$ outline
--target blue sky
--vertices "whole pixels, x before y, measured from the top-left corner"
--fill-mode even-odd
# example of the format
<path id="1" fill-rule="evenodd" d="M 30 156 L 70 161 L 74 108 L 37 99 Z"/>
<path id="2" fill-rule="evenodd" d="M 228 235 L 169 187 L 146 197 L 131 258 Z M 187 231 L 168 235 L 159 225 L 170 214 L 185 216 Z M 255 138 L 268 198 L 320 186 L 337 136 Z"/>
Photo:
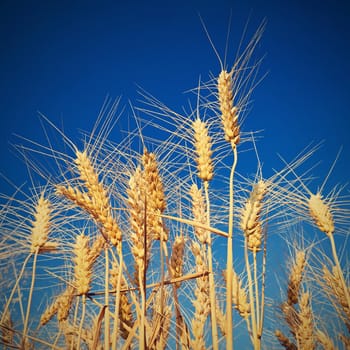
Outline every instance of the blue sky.
<path id="1" fill-rule="evenodd" d="M 110 1 L 2 1 L 0 5 L 0 40 L 1 46 L 0 67 L 0 129 L 1 171 L 20 185 L 26 177 L 23 166 L 13 153 L 10 144 L 19 142 L 14 133 L 40 141 L 43 137 L 38 117 L 38 110 L 56 124 L 62 125 L 71 137 L 78 128 L 90 130 L 106 95 L 114 98 L 122 95 L 126 104 L 129 98 L 134 102 L 138 84 L 176 110 L 187 103 L 184 91 L 195 86 L 200 75 L 205 79 L 209 72 L 219 73 L 219 64 L 206 37 L 198 16 L 200 12 L 219 51 L 223 55 L 230 10 L 232 10 L 232 31 L 227 62 L 234 58 L 237 43 L 248 20 L 248 33 L 252 34 L 263 19 L 267 19 L 266 29 L 256 54 L 258 58 L 266 54 L 260 74 L 269 73 L 253 93 L 253 108 L 246 120 L 245 130 L 264 130 L 264 140 L 258 145 L 266 166 L 273 166 L 277 151 L 289 159 L 310 142 L 327 141 L 317 157 L 325 161 L 325 172 L 341 146 L 343 151 L 334 176 L 335 182 L 347 182 L 349 173 L 350 145 L 348 137 L 349 126 L 350 74 L 350 32 L 349 27 L 350 7 L 347 1 L 219 1 L 132 1 L 128 2 Z M 126 121 L 126 116 L 120 120 L 120 128 Z"/>

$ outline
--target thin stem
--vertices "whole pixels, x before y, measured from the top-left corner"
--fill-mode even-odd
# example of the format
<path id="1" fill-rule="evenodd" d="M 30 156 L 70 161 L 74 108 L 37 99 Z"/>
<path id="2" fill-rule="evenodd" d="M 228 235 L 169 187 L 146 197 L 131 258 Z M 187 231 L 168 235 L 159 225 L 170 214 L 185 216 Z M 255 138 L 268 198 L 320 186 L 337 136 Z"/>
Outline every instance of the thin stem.
<path id="1" fill-rule="evenodd" d="M 123 260 L 123 255 L 119 254 L 120 259 L 119 264 L 119 269 L 118 276 L 116 293 L 115 298 L 115 304 L 114 321 L 113 325 L 112 346 L 112 350 L 116 350 L 117 348 L 118 333 L 119 319 L 120 298 L 120 293 L 122 276 L 123 270 L 122 272 Z"/>
<path id="2" fill-rule="evenodd" d="M 348 288 L 344 278 L 343 272 L 340 264 L 336 248 L 333 234 L 329 235 L 328 236 L 330 240 L 333 257 L 335 263 L 338 270 L 338 274 L 340 277 L 343 289 L 346 299 L 347 304 L 350 308 L 350 297 Z"/>
<path id="3" fill-rule="evenodd" d="M 75 308 L 73 320 L 73 326 L 74 328 L 77 322 L 79 307 L 80 299 L 78 296 L 76 299 L 76 303 Z M 72 340 L 70 348 L 70 350 L 74 350 L 74 341 Z"/>
<path id="4" fill-rule="evenodd" d="M 146 309 L 145 290 L 143 274 L 143 269 L 139 268 L 139 282 L 140 286 L 141 302 L 141 313 L 140 318 L 141 316 L 139 331 L 139 349 L 141 350 L 145 350 L 146 343 L 145 338 L 146 340 L 145 327 L 145 315 Z"/>
<path id="5" fill-rule="evenodd" d="M 20 272 L 17 278 L 14 286 L 12 290 L 9 298 L 6 303 L 5 308 L 4 308 L 1 320 L 1 325 L 4 321 L 4 317 L 6 316 L 10 303 L 11 303 L 15 292 L 21 279 L 24 272 L 26 266 L 33 253 L 29 253 L 25 260 L 24 261 Z"/>
<path id="6" fill-rule="evenodd" d="M 80 323 L 79 328 L 78 338 L 77 341 L 77 348 L 80 349 L 81 336 L 82 332 L 85 315 L 86 309 L 86 294 L 83 294 L 82 297 L 82 311 Z"/>
<path id="7" fill-rule="evenodd" d="M 255 250 L 253 253 L 253 262 L 254 276 L 255 296 L 254 298 L 256 302 L 256 312 L 257 332 L 257 338 L 258 336 L 258 331 L 260 328 L 260 307 L 259 288 L 259 283 L 257 273 L 257 253 Z"/>
<path id="8" fill-rule="evenodd" d="M 216 309 L 215 283 L 213 271 L 212 245 L 211 233 L 209 231 L 208 236 L 208 256 L 209 278 L 209 292 L 210 302 L 211 318 L 212 338 L 213 350 L 218 350 L 218 332 L 217 328 Z M 204 181 L 204 185 L 206 201 L 207 224 L 210 228 L 210 208 L 209 189 L 209 185 L 208 181 Z"/>
<path id="9" fill-rule="evenodd" d="M 38 247 L 35 252 L 34 254 L 32 270 L 32 277 L 30 289 L 27 304 L 26 316 L 25 320 L 23 332 L 23 340 L 22 338 L 23 343 L 25 342 L 28 326 L 29 318 L 31 307 L 32 297 L 34 288 L 36 273 L 36 268 L 37 258 L 39 251 L 39 247 Z"/>
<path id="10" fill-rule="evenodd" d="M 106 306 L 104 318 L 104 343 L 105 349 L 109 349 L 110 343 L 110 333 L 109 312 L 109 258 L 108 245 L 109 244 L 105 243 L 105 306 Z"/>
<path id="11" fill-rule="evenodd" d="M 226 311 L 227 325 L 226 348 L 228 350 L 233 350 L 233 330 L 232 307 L 232 292 L 233 270 L 233 227 L 234 205 L 234 176 L 235 170 L 237 163 L 237 150 L 236 145 L 232 143 L 233 155 L 233 162 L 230 174 L 229 191 L 229 217 L 228 228 L 227 251 L 227 264 L 226 299 Z"/>
<path id="12" fill-rule="evenodd" d="M 264 240 L 263 256 L 262 267 L 262 272 L 261 293 L 261 309 L 259 327 L 258 331 L 258 335 L 259 339 L 261 338 L 263 331 L 264 320 L 265 306 L 265 286 L 266 268 L 267 242 L 267 231 L 266 229 L 264 236 L 263 234 Z"/>
<path id="13" fill-rule="evenodd" d="M 244 251 L 246 268 L 248 281 L 249 297 L 250 306 L 251 310 L 251 318 L 252 330 L 253 346 L 255 350 L 259 350 L 259 345 L 257 339 L 257 327 L 256 320 L 255 301 L 253 289 L 253 283 L 251 269 L 249 259 L 247 241 L 247 237 L 245 237 Z"/>

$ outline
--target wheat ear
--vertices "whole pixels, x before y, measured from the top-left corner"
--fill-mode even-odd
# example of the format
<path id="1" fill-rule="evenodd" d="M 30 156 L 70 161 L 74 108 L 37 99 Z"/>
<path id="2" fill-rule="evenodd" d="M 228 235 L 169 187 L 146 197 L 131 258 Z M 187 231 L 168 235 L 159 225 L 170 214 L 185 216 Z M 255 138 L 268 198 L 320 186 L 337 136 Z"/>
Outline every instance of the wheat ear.
<path id="1" fill-rule="evenodd" d="M 75 161 L 80 178 L 87 190 L 87 192 L 83 192 L 76 188 L 71 187 L 57 186 L 56 189 L 57 193 L 64 196 L 75 203 L 89 213 L 99 225 L 102 234 L 107 241 L 111 241 L 112 244 L 118 247 L 122 239 L 122 235 L 118 225 L 112 214 L 112 209 L 109 200 L 108 194 L 104 187 L 102 182 L 99 181 L 97 172 L 93 166 L 89 157 L 86 151 L 82 152 L 77 151 Z"/>
<path id="2" fill-rule="evenodd" d="M 147 223 L 148 227 L 147 230 L 149 235 L 154 239 L 160 240 L 164 242 L 168 240 L 167 233 L 160 214 L 162 214 L 166 207 L 166 203 L 163 184 L 159 172 L 157 159 L 155 153 L 149 152 L 145 149 L 142 157 L 143 171 L 143 175 L 145 182 L 145 188 L 147 199 Z"/>
<path id="3" fill-rule="evenodd" d="M 287 350 L 298 350 L 297 346 L 288 339 L 280 330 L 276 330 L 275 333 L 275 335 L 281 345 Z"/>
<path id="4" fill-rule="evenodd" d="M 233 83 L 232 79 L 233 71 L 229 72 L 222 70 L 219 75 L 218 80 L 218 93 L 219 105 L 222 116 L 221 117 L 222 122 L 225 136 L 225 140 L 231 143 L 231 144 L 238 145 L 240 138 L 240 130 L 238 122 L 238 108 L 234 106 L 233 95 Z"/>
<path id="5" fill-rule="evenodd" d="M 298 302 L 299 293 L 300 287 L 302 281 L 304 268 L 306 263 L 305 252 L 300 250 L 299 249 L 296 253 L 295 260 L 292 266 L 290 271 L 288 284 L 287 295 L 287 303 L 291 305 L 293 304 L 297 304 Z"/>
<path id="6" fill-rule="evenodd" d="M 130 236 L 132 244 L 131 250 L 135 261 L 135 281 L 138 286 L 140 285 L 139 276 L 139 270 L 142 276 L 147 269 L 150 257 L 151 238 L 146 236 L 146 232 L 145 213 L 146 209 L 145 204 L 145 183 L 142 175 L 142 171 L 140 167 L 137 167 L 134 173 L 129 180 L 129 187 L 127 191 L 128 196 L 127 201 L 130 209 L 129 211 L 130 215 L 129 219 L 132 232 Z"/>
<path id="7" fill-rule="evenodd" d="M 78 295 L 84 295 L 89 293 L 92 276 L 92 263 L 90 255 L 89 238 L 82 233 L 76 237 L 76 241 L 74 245 L 74 258 L 73 256 L 74 265 L 75 287 Z"/>
<path id="8" fill-rule="evenodd" d="M 172 249 L 172 252 L 170 260 L 170 266 L 171 278 L 177 278 L 182 276 L 183 264 L 183 260 L 185 244 L 185 240 L 183 236 L 177 236 L 174 241 Z M 176 288 L 180 288 L 181 282 L 178 282 L 174 284 Z"/>
<path id="9" fill-rule="evenodd" d="M 263 203 L 263 200 L 267 190 L 267 183 L 261 180 L 254 184 L 249 197 L 244 206 L 241 213 L 241 228 L 243 231 L 247 240 L 248 249 L 254 252 L 260 251 L 261 247 L 262 235 L 262 230 L 261 215 Z"/>
<path id="10" fill-rule="evenodd" d="M 211 139 L 208 134 L 208 130 L 206 122 L 200 120 L 199 116 L 197 119 L 193 121 L 192 125 L 194 137 L 194 143 L 196 155 L 195 161 L 196 159 L 198 173 L 198 177 L 204 181 L 210 181 L 213 177 L 213 165 L 211 157 L 212 153 L 211 149 L 212 145 Z"/>
<path id="11" fill-rule="evenodd" d="M 199 189 L 195 183 L 191 187 L 189 192 L 192 200 L 192 205 L 193 221 L 206 225 L 207 221 L 206 219 L 207 215 L 206 211 L 205 200 L 201 189 Z M 194 228 L 195 234 L 199 241 L 203 244 L 208 243 L 209 237 L 209 232 L 206 230 L 196 226 Z"/>
<path id="12" fill-rule="evenodd" d="M 328 236 L 332 235 L 334 231 L 334 220 L 329 206 L 323 199 L 320 193 L 315 194 L 317 195 L 311 194 L 311 195 L 308 201 L 309 212 L 311 216 L 318 228 Z"/>
<path id="13" fill-rule="evenodd" d="M 299 302 L 299 311 L 298 315 L 299 323 L 297 327 L 296 334 L 297 343 L 300 350 L 312 350 L 316 348 L 315 339 L 313 321 L 313 316 L 311 307 L 310 302 L 310 297 L 308 291 L 301 294 Z"/>
<path id="14" fill-rule="evenodd" d="M 192 302 L 195 309 L 194 314 L 192 320 L 192 331 L 194 339 L 191 342 L 193 349 L 197 350 L 201 350 L 205 349 L 204 330 L 204 326 L 207 318 L 210 312 L 209 288 L 208 277 L 198 277 L 196 280 L 195 298 Z M 207 268 L 205 260 L 205 251 L 203 251 L 203 245 L 199 245 L 196 241 L 192 245 L 192 251 L 196 261 L 196 272 L 204 273 Z"/>
<path id="15" fill-rule="evenodd" d="M 42 193 L 37 202 L 35 208 L 34 215 L 33 213 L 34 219 L 32 222 L 31 237 L 31 252 L 34 253 L 38 250 L 39 254 L 41 252 L 55 250 L 58 246 L 57 242 L 52 242 L 48 241 L 48 237 L 50 232 L 51 226 L 52 213 L 51 204 L 48 199 L 44 199 L 44 193 Z"/>

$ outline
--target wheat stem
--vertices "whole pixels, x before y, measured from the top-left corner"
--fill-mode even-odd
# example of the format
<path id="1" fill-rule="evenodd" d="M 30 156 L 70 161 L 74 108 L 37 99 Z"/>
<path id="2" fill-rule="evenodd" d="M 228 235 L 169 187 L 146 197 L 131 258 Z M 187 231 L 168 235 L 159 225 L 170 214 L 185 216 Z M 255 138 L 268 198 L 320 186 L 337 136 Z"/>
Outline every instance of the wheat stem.
<path id="1" fill-rule="evenodd" d="M 23 331 L 23 337 L 22 341 L 24 345 L 24 341 L 25 343 L 28 327 L 29 318 L 31 307 L 32 297 L 34 289 L 35 280 L 36 274 L 36 270 L 37 258 L 39 251 L 40 247 L 38 247 L 34 253 L 32 271 L 32 276 L 30 289 L 27 304 L 26 316 L 25 319 Z"/>
<path id="2" fill-rule="evenodd" d="M 251 317 L 252 329 L 252 334 L 253 346 L 255 350 L 261 349 L 260 348 L 260 342 L 258 341 L 257 334 L 257 323 L 256 316 L 255 301 L 253 289 L 253 281 L 250 262 L 249 261 L 249 257 L 248 242 L 247 237 L 246 237 L 244 245 L 244 250 L 245 262 L 247 274 L 248 281 L 249 301 L 251 310 L 250 319 Z"/>
<path id="3" fill-rule="evenodd" d="M 257 273 L 257 252 L 255 251 L 253 251 L 253 262 L 254 280 L 255 292 L 254 299 L 256 303 L 256 324 L 257 322 L 256 329 L 256 335 L 259 340 L 260 319 L 260 307 L 259 288 L 259 283 Z"/>
<path id="4" fill-rule="evenodd" d="M 120 302 L 120 293 L 122 277 L 123 270 L 122 272 L 123 260 L 123 254 L 119 254 L 120 259 L 118 269 L 119 270 L 118 274 L 115 299 L 114 321 L 113 325 L 112 342 L 112 350 L 117 350 L 118 335 L 119 319 L 118 314 L 119 316 Z M 120 249 L 121 251 L 121 246 Z"/>
<path id="5" fill-rule="evenodd" d="M 208 232 L 208 242 L 207 247 L 209 275 L 209 291 L 211 319 L 212 337 L 213 350 L 218 350 L 218 337 L 216 309 L 215 283 L 214 278 L 213 266 L 212 247 L 212 241 L 210 232 Z M 207 221 L 207 226 L 211 227 L 210 226 L 210 208 L 209 189 L 209 185 L 208 181 L 204 181 L 204 186 L 206 201 L 207 209 L 206 207 Z"/>
<path id="6" fill-rule="evenodd" d="M 83 325 L 85 317 L 86 309 L 86 294 L 83 294 L 82 297 L 82 312 L 80 321 L 78 337 L 77 341 L 77 345 L 78 349 L 80 349 L 81 335 L 82 335 Z M 74 342 L 73 343 L 74 345 Z"/>
<path id="7" fill-rule="evenodd" d="M 235 170 L 237 163 L 238 157 L 236 145 L 232 141 L 233 157 L 233 163 L 231 168 L 229 184 L 229 216 L 228 229 L 227 252 L 227 266 L 226 270 L 227 275 L 226 288 L 226 312 L 227 324 L 226 347 L 227 350 L 233 350 L 233 330 L 232 307 L 232 291 L 233 269 L 233 224 L 234 202 L 234 176 Z"/>
<path id="8" fill-rule="evenodd" d="M 11 293 L 7 301 L 3 311 L 1 320 L 0 324 L 2 324 L 4 322 L 4 318 L 6 315 L 8 311 L 10 305 L 13 299 L 13 297 L 15 293 L 21 279 L 25 270 L 27 264 L 31 257 L 32 257 L 33 253 L 30 252 L 24 261 L 20 272 L 16 280 L 15 284 L 12 289 Z"/>
<path id="9" fill-rule="evenodd" d="M 106 242 L 104 250 L 105 250 L 105 305 L 106 307 L 104 317 L 104 341 L 105 349 L 109 349 L 110 343 L 110 333 L 109 312 L 109 257 L 108 246 Z"/>
<path id="10" fill-rule="evenodd" d="M 336 265 L 336 267 L 338 271 L 338 276 L 340 277 L 342 288 L 344 292 L 346 300 L 347 305 L 350 307 L 350 297 L 349 290 L 347 286 L 341 266 L 339 260 L 338 256 L 334 239 L 334 235 L 329 235 L 329 240 L 330 240 L 333 258 Z"/>

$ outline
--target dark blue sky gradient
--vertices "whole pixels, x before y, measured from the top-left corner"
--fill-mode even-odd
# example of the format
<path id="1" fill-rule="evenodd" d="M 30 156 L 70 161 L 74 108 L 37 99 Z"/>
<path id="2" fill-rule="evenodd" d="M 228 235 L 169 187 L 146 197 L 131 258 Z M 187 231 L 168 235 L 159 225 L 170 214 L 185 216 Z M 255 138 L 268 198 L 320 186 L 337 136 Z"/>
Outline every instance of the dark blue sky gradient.
<path id="1" fill-rule="evenodd" d="M 206 79 L 210 71 L 217 75 L 220 67 L 199 20 L 198 13 L 202 16 L 217 48 L 223 57 L 230 10 L 232 10 L 232 31 L 227 62 L 232 62 L 239 39 L 248 20 L 248 37 L 254 32 L 263 19 L 267 19 L 266 29 L 256 54 L 258 58 L 266 54 L 260 74 L 269 73 L 253 94 L 253 108 L 245 122 L 244 130 L 264 130 L 264 138 L 258 145 L 262 159 L 268 168 L 275 166 L 277 151 L 289 159 L 311 142 L 326 141 L 325 145 L 315 158 L 325 161 L 319 173 L 321 180 L 342 145 L 344 149 L 331 183 L 348 182 L 350 154 L 349 129 L 350 73 L 350 35 L 349 26 L 350 10 L 348 1 L 219 1 L 208 1 L 2 1 L 0 5 L 0 131 L 1 171 L 19 184 L 26 180 L 25 168 L 9 150 L 9 144 L 19 142 L 14 133 L 42 142 L 43 136 L 38 117 L 38 110 L 59 126 L 63 124 L 68 135 L 74 136 L 77 129 L 91 130 L 106 95 L 114 98 L 123 94 L 123 103 L 127 104 L 129 99 L 135 102 L 138 84 L 177 111 L 187 103 L 184 91 L 197 85 L 199 75 Z M 118 127 L 126 128 L 127 113 L 120 119 Z"/>

